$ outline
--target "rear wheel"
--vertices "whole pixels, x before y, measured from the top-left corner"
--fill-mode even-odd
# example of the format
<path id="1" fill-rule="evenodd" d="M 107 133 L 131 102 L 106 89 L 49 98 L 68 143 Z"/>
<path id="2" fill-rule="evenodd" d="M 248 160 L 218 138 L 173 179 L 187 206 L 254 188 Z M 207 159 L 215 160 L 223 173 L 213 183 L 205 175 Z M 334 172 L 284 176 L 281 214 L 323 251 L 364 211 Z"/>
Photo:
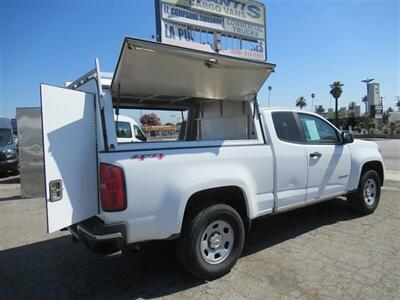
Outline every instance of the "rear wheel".
<path id="1" fill-rule="evenodd" d="M 351 207 L 355 212 L 362 214 L 369 214 L 374 212 L 378 205 L 380 197 L 381 185 L 379 176 L 376 171 L 372 170 L 366 170 L 362 175 L 360 179 L 359 185 L 357 191 L 353 194 L 348 196 L 348 200 Z"/>
<path id="2" fill-rule="evenodd" d="M 182 231 L 182 235 L 177 242 L 177 252 L 178 258 L 183 266 L 190 272 L 198 277 L 209 280 L 217 278 L 229 272 L 237 261 L 241 254 L 244 242 L 244 235 L 245 235 L 243 222 L 239 214 L 230 206 L 223 204 L 217 204 L 208 207 L 197 213 L 192 219 L 187 222 Z"/>

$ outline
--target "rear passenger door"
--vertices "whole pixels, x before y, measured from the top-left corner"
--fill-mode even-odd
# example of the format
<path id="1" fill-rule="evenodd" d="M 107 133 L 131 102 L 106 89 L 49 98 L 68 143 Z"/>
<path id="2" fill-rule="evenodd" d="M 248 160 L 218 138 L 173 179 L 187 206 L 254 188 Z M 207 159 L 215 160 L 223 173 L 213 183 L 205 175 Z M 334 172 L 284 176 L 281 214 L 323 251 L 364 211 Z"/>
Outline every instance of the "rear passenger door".
<path id="1" fill-rule="evenodd" d="M 285 112 L 278 111 L 271 113 L 275 130 L 270 130 L 275 157 L 275 197 L 276 201 L 275 206 L 277 210 L 283 209 L 305 201 L 306 197 L 307 179 L 307 156 L 305 147 L 302 143 L 302 137 L 294 113 L 289 111 Z"/>
<path id="2" fill-rule="evenodd" d="M 346 191 L 349 179 L 351 164 L 351 158 L 349 146 L 341 144 L 340 132 L 325 120 L 317 116 L 304 113 L 298 113 L 297 115 L 300 123 L 307 154 L 308 168 L 307 193 L 307 201 L 328 197 Z"/>

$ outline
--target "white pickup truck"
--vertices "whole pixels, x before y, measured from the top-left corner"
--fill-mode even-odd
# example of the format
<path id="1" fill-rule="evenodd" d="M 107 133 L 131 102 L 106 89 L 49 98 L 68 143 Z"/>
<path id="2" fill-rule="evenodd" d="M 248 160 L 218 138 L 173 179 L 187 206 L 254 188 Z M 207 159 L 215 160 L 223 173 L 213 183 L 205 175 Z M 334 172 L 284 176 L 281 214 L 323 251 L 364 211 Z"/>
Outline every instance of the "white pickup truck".
<path id="1" fill-rule="evenodd" d="M 259 109 L 257 102 L 257 93 L 274 68 L 273 64 L 240 60 L 126 37 L 114 74 L 100 72 L 97 60 L 96 68 L 64 88 L 41 84 L 41 99 L 45 168 L 48 233 L 68 228 L 74 236 L 96 252 L 110 254 L 127 250 L 143 241 L 167 239 L 175 239 L 179 260 L 187 270 L 202 278 L 213 279 L 228 273 L 241 255 L 246 232 L 255 218 L 283 212 L 345 195 L 352 209 L 361 214 L 371 214 L 377 207 L 384 178 L 384 166 L 381 154 L 375 143 L 353 139 L 350 133 L 342 132 L 318 114 L 287 109 Z M 121 109 L 164 109 L 182 112 L 181 133 L 176 141 L 118 143 L 114 119 Z"/>

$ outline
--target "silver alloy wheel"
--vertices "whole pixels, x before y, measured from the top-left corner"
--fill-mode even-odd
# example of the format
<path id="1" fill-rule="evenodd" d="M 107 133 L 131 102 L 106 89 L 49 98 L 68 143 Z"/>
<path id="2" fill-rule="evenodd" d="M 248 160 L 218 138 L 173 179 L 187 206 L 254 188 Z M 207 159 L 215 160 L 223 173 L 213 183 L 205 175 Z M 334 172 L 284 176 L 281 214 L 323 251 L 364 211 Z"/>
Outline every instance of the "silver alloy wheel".
<path id="1" fill-rule="evenodd" d="M 364 186 L 364 200 L 368 206 L 371 206 L 375 202 L 377 189 L 376 183 L 373 179 L 369 178 L 366 182 Z"/>
<path id="2" fill-rule="evenodd" d="M 217 220 L 208 225 L 204 231 L 202 235 L 200 246 L 201 255 L 207 263 L 212 264 L 216 264 L 220 263 L 226 259 L 229 255 L 233 247 L 234 241 L 234 233 L 232 228 L 228 222 L 221 220 Z"/>

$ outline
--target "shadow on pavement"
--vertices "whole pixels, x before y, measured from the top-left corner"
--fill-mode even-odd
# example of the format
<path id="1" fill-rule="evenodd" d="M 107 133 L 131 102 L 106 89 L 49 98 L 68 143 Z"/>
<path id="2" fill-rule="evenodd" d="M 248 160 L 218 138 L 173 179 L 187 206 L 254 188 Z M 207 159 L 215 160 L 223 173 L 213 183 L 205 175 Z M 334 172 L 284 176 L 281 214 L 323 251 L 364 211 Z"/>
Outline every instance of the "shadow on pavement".
<path id="1" fill-rule="evenodd" d="M 3 175 L 0 177 L 1 181 L 0 179 L 0 185 L 3 184 L 16 184 L 20 183 L 20 177 L 15 177 L 15 175 L 11 176 L 7 176 Z"/>
<path id="2" fill-rule="evenodd" d="M 85 251 L 81 244 L 73 244 L 69 236 L 57 238 L 15 248 L 0 251 L 0 284 L 1 296 L 5 299 L 28 298 L 55 298 L 60 299 L 69 298 L 126 299 L 161 297 L 169 295 L 206 283 L 193 277 L 181 268 L 175 256 L 174 242 L 153 242 L 145 244 L 139 253 L 110 258 L 104 258 Z M 332 201 L 255 221 L 251 232 L 247 236 L 243 256 L 247 256 L 323 226 L 353 219 L 359 216 L 349 211 L 344 200 L 336 199 Z"/>
<path id="3" fill-rule="evenodd" d="M 4 201 L 19 200 L 23 200 L 25 199 L 20 197 L 22 196 L 10 196 L 12 197 L 6 196 L 8 197 L 0 197 L 0 202 Z"/>

